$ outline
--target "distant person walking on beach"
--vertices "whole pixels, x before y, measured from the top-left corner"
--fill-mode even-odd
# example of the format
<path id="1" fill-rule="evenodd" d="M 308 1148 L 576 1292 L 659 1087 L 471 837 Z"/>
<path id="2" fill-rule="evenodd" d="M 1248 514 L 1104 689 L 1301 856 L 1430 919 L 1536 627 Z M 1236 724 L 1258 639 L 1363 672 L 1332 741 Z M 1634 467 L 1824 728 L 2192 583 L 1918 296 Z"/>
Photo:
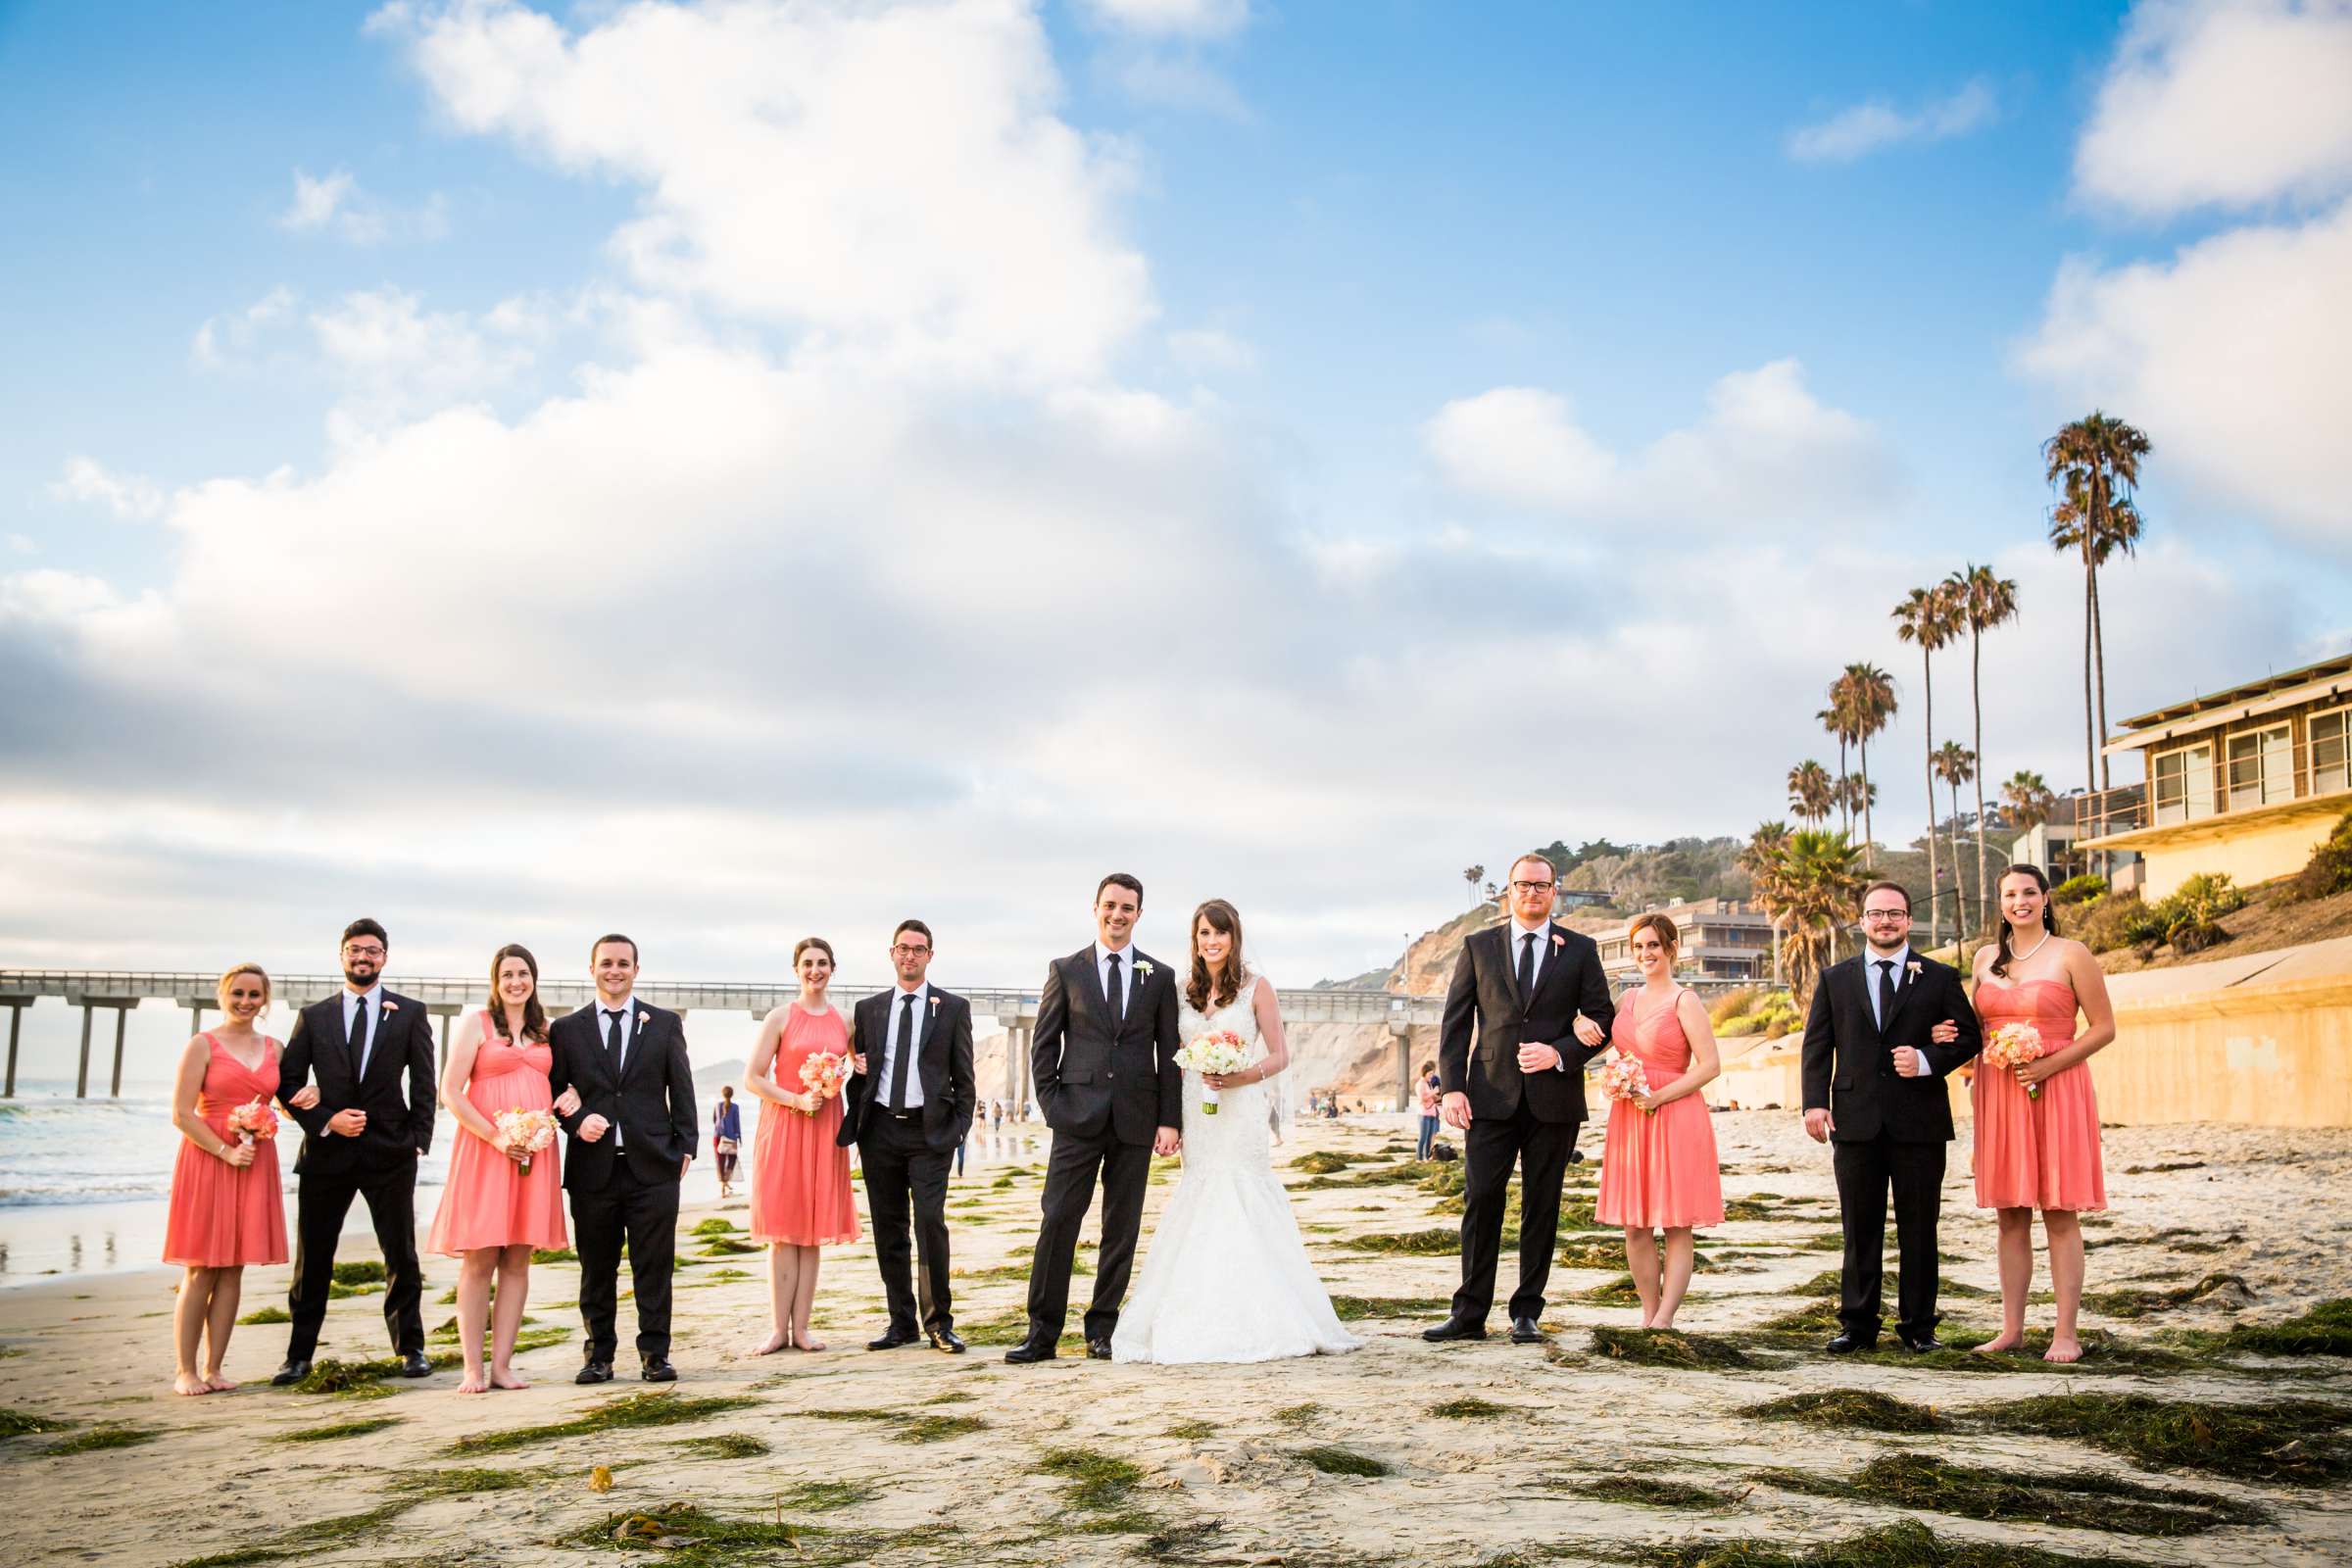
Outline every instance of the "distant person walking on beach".
<path id="1" fill-rule="evenodd" d="M 1417 1077 L 1416 1092 L 1419 1108 L 1419 1125 L 1415 1160 L 1426 1161 L 1430 1158 L 1440 1123 L 1439 1102 L 1442 1084 L 1433 1058 L 1422 1063 Z"/>
<path id="2" fill-rule="evenodd" d="M 510 1365 L 528 1297 L 531 1251 L 566 1248 L 560 1150 L 551 1142 L 534 1149 L 522 1129 L 511 1138 L 496 1119 L 508 1111 L 543 1113 L 550 1136 L 555 1114 L 578 1109 L 577 1090 L 567 1087 L 560 1100 L 551 1091 L 549 1022 L 537 994 L 536 958 L 520 945 L 507 945 L 494 954 L 491 980 L 493 1004 L 459 1023 L 441 1078 L 440 1098 L 458 1123 L 444 1191 L 428 1235 L 428 1251 L 462 1258 L 455 1312 L 465 1368 L 460 1394 L 527 1388 Z M 491 1336 L 490 1365 L 482 1365 L 485 1329 Z M 489 1324 L 494 1279 L 496 1322 Z"/>
<path id="3" fill-rule="evenodd" d="M 220 1371 L 240 1303 L 243 1267 L 286 1262 L 287 1248 L 271 1102 L 278 1092 L 280 1045 L 252 1027 L 270 1000 L 270 978 L 258 964 L 240 964 L 222 976 L 216 991 L 226 1020 L 220 1029 L 191 1038 L 178 1064 L 172 1103 L 173 1124 L 182 1135 L 172 1177 L 163 1257 L 185 1268 L 174 1313 L 175 1393 L 194 1396 L 236 1388 Z M 203 1372 L 197 1370 L 199 1348 L 206 1349 Z"/>
<path id="4" fill-rule="evenodd" d="M 828 988 L 835 969 L 835 953 L 824 939 L 810 936 L 796 944 L 793 959 L 801 997 L 770 1011 L 761 1022 L 743 1085 L 761 1102 L 752 1165 L 749 1230 L 752 1240 L 770 1247 L 771 1332 L 754 1353 L 826 1348 L 809 1334 L 822 1247 L 854 1243 L 859 1235 L 846 1149 L 836 1144 L 844 1113 L 842 1094 L 821 1095 L 810 1081 L 812 1059 L 829 1054 L 846 1086 L 852 1057 L 849 1024 L 829 1000 Z"/>
<path id="5" fill-rule="evenodd" d="M 713 1112 L 713 1151 L 722 1200 L 732 1197 L 731 1188 L 738 1162 L 741 1140 L 740 1107 L 734 1099 L 732 1085 L 721 1085 L 718 1091 L 718 1102 Z"/>
<path id="6" fill-rule="evenodd" d="M 435 1121 L 434 1046 L 430 1020 L 422 1004 L 386 990 L 380 979 L 389 941 L 380 923 L 364 917 L 345 928 L 339 953 L 346 984 L 340 994 L 303 1009 L 282 1053 L 277 1093 L 306 1134 L 295 1168 L 298 1175 L 297 1241 L 289 1303 L 292 1325 L 286 1357 L 271 1382 L 287 1386 L 308 1376 L 325 1314 L 338 1240 L 354 1198 L 366 1200 L 387 1273 L 382 1313 L 403 1376 L 428 1377 L 421 1310 L 421 1277 L 415 1242 L 415 1191 L 418 1159 L 430 1147 Z M 300 1095 L 316 1075 L 316 1099 Z"/>

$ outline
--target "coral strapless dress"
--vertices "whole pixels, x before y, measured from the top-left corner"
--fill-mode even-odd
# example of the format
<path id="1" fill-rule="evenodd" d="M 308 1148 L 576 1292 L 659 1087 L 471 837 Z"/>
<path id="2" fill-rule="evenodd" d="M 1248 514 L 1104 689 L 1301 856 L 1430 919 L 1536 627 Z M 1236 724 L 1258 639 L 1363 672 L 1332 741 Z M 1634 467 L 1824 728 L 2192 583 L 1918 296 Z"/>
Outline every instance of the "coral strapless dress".
<path id="1" fill-rule="evenodd" d="M 1594 1218 L 1606 1225 L 1660 1228 L 1712 1227 L 1724 1221 L 1720 1169 L 1710 1113 L 1702 1096 L 1694 1094 L 1680 1098 L 1648 1115 L 1627 1102 L 1611 1103 Z M 1641 1018 L 1642 993 L 1629 994 L 1616 1012 L 1611 1045 L 1642 1061 L 1652 1089 L 1661 1089 L 1688 1070 L 1692 1053 L 1673 1003 L 1662 1006 L 1650 1017 Z"/>
<path id="2" fill-rule="evenodd" d="M 813 1117 L 761 1099 L 751 1167 L 749 1233 L 754 1242 L 828 1247 L 856 1241 L 859 1235 L 847 1151 L 835 1143 L 844 1112 L 839 1097 L 825 1102 Z M 838 1009 L 819 1016 L 808 1013 L 792 1004 L 773 1063 L 772 1082 L 794 1095 L 806 1092 L 801 1079 L 802 1063 L 819 1051 L 843 1055 L 851 1050 L 846 1025 Z"/>
<path id="3" fill-rule="evenodd" d="M 276 1142 L 272 1139 L 256 1140 L 253 1163 L 237 1169 L 183 1137 L 177 1154 L 171 1191 L 163 1257 L 167 1263 L 205 1267 L 284 1263 L 288 1256 Z M 234 1141 L 226 1120 L 235 1107 L 259 1099 L 271 1102 L 277 1093 L 280 1043 L 264 1036 L 265 1054 L 261 1070 L 246 1067 L 209 1033 L 204 1036 L 209 1054 L 196 1107 L 199 1117 L 224 1141 Z"/>
<path id="4" fill-rule="evenodd" d="M 1975 1190 L 1979 1207 L 2023 1207 L 2076 1212 L 2105 1209 L 2102 1152 L 2095 1093 L 2087 1061 L 2080 1062 L 2042 1081 L 2038 1098 L 2029 1096 L 2010 1073 L 1978 1062 L 1973 1084 Z M 2061 979 L 2030 980 L 2014 985 L 1988 978 L 1979 983 L 1975 1000 L 1984 1036 L 2009 1022 L 2028 1022 L 2039 1031 L 2046 1055 L 2067 1048 L 2075 1038 L 2078 1002 L 2070 984 Z"/>
<path id="5" fill-rule="evenodd" d="M 527 1172 L 498 1149 L 460 1126 L 455 1128 L 447 1183 L 428 1234 L 426 1250 L 451 1257 L 477 1249 L 521 1245 L 559 1250 L 566 1246 L 560 1165 L 562 1138 L 533 1155 Z M 498 1035 L 486 1010 L 482 1015 L 483 1040 L 475 1056 L 466 1091 L 468 1102 L 492 1122 L 504 1110 L 551 1110 L 552 1047 L 536 1041 L 508 1042 Z"/>

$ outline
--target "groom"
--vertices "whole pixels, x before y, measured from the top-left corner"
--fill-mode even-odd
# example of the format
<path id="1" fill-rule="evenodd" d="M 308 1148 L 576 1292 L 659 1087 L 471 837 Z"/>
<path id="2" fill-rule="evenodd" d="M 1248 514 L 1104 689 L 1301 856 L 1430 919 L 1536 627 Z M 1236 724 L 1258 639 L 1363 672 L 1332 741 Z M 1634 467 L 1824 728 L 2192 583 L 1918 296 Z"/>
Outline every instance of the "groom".
<path id="1" fill-rule="evenodd" d="M 421 1276 L 416 1246 L 414 1198 L 419 1157 L 429 1149 L 435 1120 L 434 1049 L 430 1021 L 423 1004 L 385 990 L 380 979 L 389 949 L 385 929 L 372 918 L 360 918 L 344 929 L 339 956 L 347 985 L 338 995 L 302 1009 L 281 1055 L 278 1095 L 306 1135 L 298 1158 L 297 1246 L 289 1303 L 292 1325 L 286 1356 L 271 1382 L 283 1387 L 308 1377 L 327 1305 L 338 1240 L 354 1197 L 365 1199 L 385 1264 L 384 1317 L 404 1376 L 429 1376 L 421 1315 Z M 318 1099 L 305 1109 L 291 1103 L 316 1072 Z"/>
<path id="2" fill-rule="evenodd" d="M 1144 893 L 1139 879 L 1115 872 L 1099 883 L 1095 906 L 1098 941 L 1049 966 L 1035 1026 L 1032 1066 L 1038 1102 L 1054 1135 L 1029 1283 L 1027 1338 L 1004 1356 L 1019 1365 L 1054 1358 L 1065 1320 L 1075 1247 L 1100 1173 L 1103 1201 L 1097 1278 L 1084 1323 L 1089 1357 L 1106 1360 L 1137 1246 L 1152 1154 L 1175 1154 L 1181 1146 L 1182 1076 L 1173 1059 L 1179 1046 L 1176 979 L 1164 966 L 1131 946 Z"/>
<path id="3" fill-rule="evenodd" d="M 633 998 L 639 952 L 631 938 L 612 933 L 592 945 L 591 967 L 597 997 L 587 1005 L 552 1022 L 550 1089 L 560 1099 L 567 1088 L 577 1091 L 578 1109 L 559 1117 L 568 1137 L 563 1163 L 581 1273 L 579 1303 L 587 1338 L 578 1385 L 605 1383 L 613 1377 L 617 1272 L 624 1242 L 630 1261 L 644 1381 L 673 1382 L 677 1374 L 668 1359 L 673 1261 L 680 1183 L 695 1152 L 698 1129 L 687 1045 L 679 1014 Z"/>
<path id="4" fill-rule="evenodd" d="M 1919 1354 L 1942 1348 L 1935 1335 L 1938 1287 L 1936 1236 L 1948 1143 L 1955 1135 L 1945 1077 L 1978 1054 L 1981 1028 L 1957 970 L 1909 950 L 1910 899 L 1904 887 L 1880 881 L 1866 888 L 1861 905 L 1865 951 L 1825 970 L 1814 993 L 1802 1043 L 1800 1065 L 1806 1133 L 1832 1145 L 1844 1244 L 1839 1309 L 1841 1331 L 1825 1348 L 1837 1355 L 1874 1348 L 1881 1331 L 1885 1227 L 1891 1187 L 1899 1249 L 1897 1336 L 1905 1348 Z M 1946 1020 L 1958 1029 L 1954 1044 L 1936 1044 L 1932 1031 Z"/>
<path id="5" fill-rule="evenodd" d="M 1508 1303 L 1513 1343 L 1538 1344 L 1545 1285 L 1551 1265 L 1564 1179 L 1584 1114 L 1583 1068 L 1604 1047 L 1615 1012 L 1594 942 L 1549 919 L 1558 885 L 1552 861 L 1534 852 L 1517 858 L 1509 872 L 1507 922 L 1469 936 L 1458 958 L 1441 1018 L 1442 1119 L 1465 1133 L 1465 1204 L 1461 1230 L 1461 1278 L 1448 1320 L 1422 1333 L 1431 1343 L 1486 1339 L 1513 1165 L 1522 1169 L 1522 1207 L 1518 1284 Z"/>
<path id="6" fill-rule="evenodd" d="M 887 1331 L 866 1348 L 890 1349 L 917 1343 L 917 1294 L 909 1275 L 909 1212 L 920 1275 L 921 1337 L 945 1353 L 964 1353 L 965 1343 L 955 1333 L 946 1206 L 950 1161 L 968 1134 L 976 1102 L 970 1003 L 926 981 L 934 951 L 932 931 L 922 920 L 906 919 L 897 926 L 889 953 L 898 979 L 895 988 L 861 1000 L 853 1010 L 856 1071 L 843 1090 L 844 1114 L 836 1143 L 858 1149 L 889 1318 Z"/>

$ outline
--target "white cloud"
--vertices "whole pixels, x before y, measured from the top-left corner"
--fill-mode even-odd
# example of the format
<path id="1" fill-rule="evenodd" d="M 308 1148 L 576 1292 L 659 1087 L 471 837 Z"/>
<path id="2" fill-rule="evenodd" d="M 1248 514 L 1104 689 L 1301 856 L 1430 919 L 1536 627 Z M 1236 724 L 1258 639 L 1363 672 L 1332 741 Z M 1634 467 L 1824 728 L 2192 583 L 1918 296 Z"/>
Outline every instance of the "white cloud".
<path id="1" fill-rule="evenodd" d="M 1947 97 L 1905 111 L 1876 99 L 1852 106 L 1824 121 L 1790 131 L 1786 143 L 1788 156 L 1801 162 L 1849 162 L 1890 145 L 1916 140 L 1938 141 L 1962 135 L 1990 122 L 1998 110 L 1994 94 L 1986 83 L 1972 80 Z"/>
<path id="2" fill-rule="evenodd" d="M 2019 369 L 2081 408 L 2098 406 L 2146 429 L 2155 445 L 2150 471 L 2184 477 L 2197 490 L 2283 525 L 2308 541 L 2352 550 L 2352 513 L 2345 507 L 2339 456 L 2352 419 L 2352 382 L 2344 374 L 2352 350 L 2352 201 L 2305 224 L 2244 227 L 2190 244 L 2170 261 L 2106 270 L 2079 257 L 2064 264 L 2052 287 L 2040 324 L 2016 352 Z"/>
<path id="3" fill-rule="evenodd" d="M 294 191 L 292 202 L 275 221 L 289 232 L 330 232 L 354 246 L 373 246 L 392 239 L 428 240 L 443 237 L 447 230 L 446 200 L 436 192 L 417 208 L 404 209 L 382 203 L 361 189 L 350 171 L 338 169 L 323 176 L 312 176 L 299 167 L 293 172 Z"/>
<path id="4" fill-rule="evenodd" d="M 1210 114 L 1235 122 L 1248 122 L 1254 117 L 1239 89 L 1227 75 L 1191 53 L 1150 48 L 1108 52 L 1102 68 L 1126 96 L 1141 104 L 1161 108 Z"/>
<path id="5" fill-rule="evenodd" d="M 1566 398 L 1543 389 L 1509 386 L 1446 404 L 1423 427 L 1424 444 L 1446 479 L 1459 491 L 1500 506 L 1596 521 L 1673 517 L 1686 526 L 1710 529 L 1767 521 L 1830 520 L 1884 508 L 1899 486 L 1894 462 L 1879 434 L 1863 419 L 1816 401 L 1804 384 L 1802 367 L 1792 359 L 1723 376 L 1710 388 L 1706 415 L 1691 426 L 1668 432 L 1635 453 L 1618 454 L 1580 423 Z"/>
<path id="6" fill-rule="evenodd" d="M 614 176 L 644 186 L 643 213 L 614 236 L 614 247 L 641 285 L 804 331 L 804 347 L 869 366 L 1032 381 L 1097 375 L 1153 311 L 1145 260 L 1114 230 L 1111 201 L 1127 179 L 1121 160 L 1056 117 L 1059 82 L 1035 13 L 1005 0 L 945 0 L 913 6 L 747 4 L 706 9 L 633 5 L 577 33 L 507 0 L 379 12 L 378 30 L 401 38 L 444 111 L 463 130 L 506 134 L 567 170 Z"/>
<path id="7" fill-rule="evenodd" d="M 308 319 L 323 364 L 346 389 L 347 414 L 371 425 L 402 413 L 430 411 L 485 394 L 511 381 L 533 364 L 533 352 L 521 343 L 488 334 L 463 314 L 427 312 L 416 295 L 395 288 L 349 293 L 331 309 L 313 313 Z M 536 335 L 545 323 L 521 302 L 510 300 L 485 318 L 492 329 Z"/>
<path id="8" fill-rule="evenodd" d="M 101 507 L 120 518 L 130 520 L 151 520 L 162 515 L 167 505 L 163 490 L 150 480 L 136 475 L 116 474 L 85 455 L 70 458 L 60 478 L 49 485 L 50 494 L 58 499 Z"/>
<path id="9" fill-rule="evenodd" d="M 1173 331 L 1167 335 L 1169 351 L 1180 367 L 1195 375 L 1246 372 L 1256 370 L 1258 359 L 1255 347 L 1246 340 L 1220 328 L 1204 327 Z"/>
<path id="10" fill-rule="evenodd" d="M 251 353 L 263 335 L 291 318 L 296 303 L 294 292 L 282 283 L 241 310 L 212 317 L 200 324 L 191 341 L 191 355 L 199 366 L 209 368 L 221 368 Z"/>
<path id="11" fill-rule="evenodd" d="M 9 532 L 1 540 L 14 555 L 31 555 L 39 553 L 39 545 L 29 537 L 21 533 Z"/>
<path id="12" fill-rule="evenodd" d="M 1078 0 L 1080 10 L 1097 24 L 1151 35 L 1201 38 L 1229 36 L 1245 27 L 1250 19 L 1250 0 Z"/>
<path id="13" fill-rule="evenodd" d="M 2228 4 L 2144 0 L 2131 16 L 2076 152 L 2075 172 L 2078 191 L 2093 202 L 2155 219 L 2209 205 L 2239 209 L 2283 197 L 2322 201 L 2352 187 L 2352 0 L 2228 0 Z"/>

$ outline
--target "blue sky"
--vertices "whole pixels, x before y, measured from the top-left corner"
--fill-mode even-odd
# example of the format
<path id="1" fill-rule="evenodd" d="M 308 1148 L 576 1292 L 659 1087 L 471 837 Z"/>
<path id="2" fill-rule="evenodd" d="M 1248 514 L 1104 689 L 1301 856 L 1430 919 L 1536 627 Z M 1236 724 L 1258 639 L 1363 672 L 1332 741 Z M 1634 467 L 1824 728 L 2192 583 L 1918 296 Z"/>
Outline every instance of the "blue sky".
<path id="1" fill-rule="evenodd" d="M 2345 5 L 1582 7 L 1150 0 L 548 9 L 421 1 L 400 6 L 0 5 L 0 123 L 12 239 L 0 252 L 12 368 L 0 380 L 0 827 L 19 842 L 0 940 L 22 961 L 142 962 L 219 941 L 270 956 L 362 905 L 411 909 L 424 962 L 466 965 L 508 927 L 463 894 L 486 858 L 525 927 L 668 920 L 685 968 L 760 974 L 799 932 L 885 924 L 909 901 L 966 914 L 973 978 L 1003 979 L 1076 938 L 1098 862 L 1136 859 L 1180 901 L 1219 892 L 1255 910 L 1286 979 L 1355 971 L 1449 910 L 1451 868 L 1531 839 L 1740 832 L 1781 809 L 1781 775 L 1830 747 L 1810 719 L 1838 664 L 1873 658 L 1904 682 L 1907 710 L 1882 751 L 1883 837 L 1918 831 L 1916 660 L 1886 618 L 1904 588 L 1979 559 L 2022 578 L 2028 619 L 1989 653 L 1988 768 L 2079 781 L 2079 581 L 2043 548 L 2038 441 L 2096 403 L 2150 429 L 2149 547 L 2108 581 L 2111 705 L 2119 715 L 2352 643 L 2352 529 L 2319 454 L 2346 427 L 2352 136 L 2327 88 L 2352 80 Z M 629 867 L 622 910 L 582 910 L 582 863 Z M 1964 675 L 1937 669 L 1938 739 Z M 385 760 L 347 766 L 353 724 Z"/>

